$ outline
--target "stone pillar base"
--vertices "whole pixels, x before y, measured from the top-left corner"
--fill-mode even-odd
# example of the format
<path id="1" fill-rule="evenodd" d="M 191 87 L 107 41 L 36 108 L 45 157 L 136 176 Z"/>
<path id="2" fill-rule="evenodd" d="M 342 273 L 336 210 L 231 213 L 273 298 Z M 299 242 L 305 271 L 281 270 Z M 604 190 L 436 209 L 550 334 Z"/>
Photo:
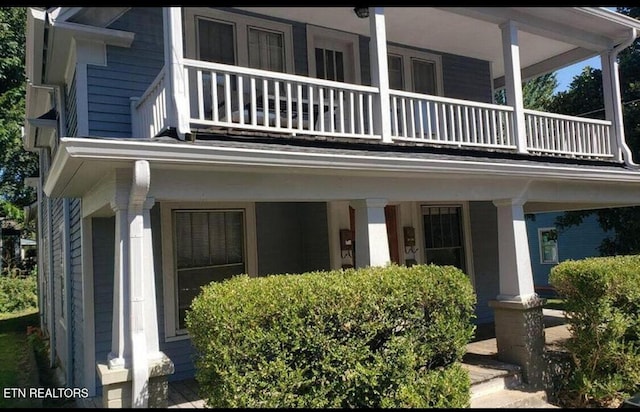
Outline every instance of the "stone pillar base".
<path id="1" fill-rule="evenodd" d="M 498 352 L 498 359 L 504 362 L 521 365 L 524 381 L 535 387 L 541 387 L 545 368 L 545 360 L 544 356 L 545 338 L 542 308 L 546 300 L 537 298 L 526 302 L 491 300 L 488 305 L 494 309 L 495 329 Z"/>
<path id="2" fill-rule="evenodd" d="M 132 408 L 132 372 L 131 368 L 109 369 L 106 363 L 97 363 L 97 370 L 98 376 L 103 386 L 102 401 L 103 408 Z M 174 372 L 174 366 L 172 361 L 163 353 L 161 359 L 150 361 L 149 368 L 148 408 L 168 408 L 168 382 L 167 377 Z"/>

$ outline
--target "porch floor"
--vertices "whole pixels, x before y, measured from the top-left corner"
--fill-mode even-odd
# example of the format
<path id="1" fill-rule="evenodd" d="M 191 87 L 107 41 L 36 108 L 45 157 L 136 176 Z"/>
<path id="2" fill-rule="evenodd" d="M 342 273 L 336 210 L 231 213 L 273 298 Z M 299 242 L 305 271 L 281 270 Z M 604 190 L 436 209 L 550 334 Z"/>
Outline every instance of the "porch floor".
<path id="1" fill-rule="evenodd" d="M 499 369 L 508 368 L 513 365 L 504 364 L 497 361 L 497 346 L 493 324 L 485 324 L 477 327 L 475 340 L 467 345 L 467 353 L 463 360 L 464 365 L 469 371 L 472 385 L 476 382 L 486 380 L 491 373 L 500 373 Z M 205 403 L 198 394 L 198 385 L 194 378 L 186 380 L 169 382 L 169 391 L 168 408 L 206 408 Z M 548 350 L 558 350 L 562 342 L 569 338 L 570 334 L 564 318 L 564 312 L 556 310 L 543 309 L 545 330 L 545 342 Z M 95 397 L 77 401 L 77 406 L 84 408 L 102 408 L 102 397 Z"/>

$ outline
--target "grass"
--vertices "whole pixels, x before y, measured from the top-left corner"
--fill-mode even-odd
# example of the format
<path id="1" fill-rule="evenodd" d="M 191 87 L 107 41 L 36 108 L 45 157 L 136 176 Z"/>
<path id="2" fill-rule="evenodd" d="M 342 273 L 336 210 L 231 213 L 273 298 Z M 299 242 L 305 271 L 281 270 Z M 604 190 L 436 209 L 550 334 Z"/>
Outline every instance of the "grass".
<path id="1" fill-rule="evenodd" d="M 546 303 L 544 306 L 545 310 L 546 309 L 565 310 L 565 303 L 563 299 L 555 298 L 548 298 Z"/>
<path id="2" fill-rule="evenodd" d="M 0 314 L 0 366 L 0 388 L 20 388 L 33 386 L 32 382 L 37 381 L 38 372 L 35 365 L 30 360 L 32 346 L 28 344 L 26 331 L 28 326 L 39 326 L 38 309 L 32 309 L 27 311 L 11 314 Z M 38 404 L 32 399 L 4 398 L 4 390 L 0 395 L 0 408 L 21 408 L 34 407 Z"/>

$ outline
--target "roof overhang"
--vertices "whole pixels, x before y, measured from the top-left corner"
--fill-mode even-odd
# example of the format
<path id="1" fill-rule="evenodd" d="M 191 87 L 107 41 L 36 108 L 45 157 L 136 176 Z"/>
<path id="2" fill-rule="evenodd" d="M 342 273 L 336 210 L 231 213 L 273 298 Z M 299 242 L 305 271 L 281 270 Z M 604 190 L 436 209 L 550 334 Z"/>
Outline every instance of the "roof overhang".
<path id="1" fill-rule="evenodd" d="M 598 192 L 598 200 L 588 201 L 592 208 L 640 204 L 640 194 L 637 190 L 640 179 L 640 170 L 632 170 L 619 167 L 605 167 L 565 164 L 534 164 L 537 162 L 495 162 L 490 159 L 452 160 L 422 157 L 400 157 L 361 151 L 346 152 L 310 151 L 304 148 L 281 150 L 274 144 L 268 148 L 247 146 L 221 146 L 176 142 L 161 142 L 145 140 L 62 138 L 43 189 L 46 195 L 52 197 L 81 197 L 93 190 L 106 176 L 111 176 L 117 168 L 131 168 L 136 160 L 149 160 L 152 170 L 198 171 L 203 173 L 217 171 L 245 174 L 250 172 L 260 176 L 271 173 L 285 173 L 289 176 L 320 175 L 394 178 L 405 179 L 409 176 L 420 179 L 457 179 L 463 183 L 471 177 L 494 183 L 499 180 L 505 182 L 528 181 L 532 190 L 546 191 L 566 208 L 585 208 L 585 200 Z M 563 190 L 570 186 L 588 192 L 579 204 L 569 195 L 563 194 Z M 547 202 L 531 203 L 528 211 L 550 207 Z M 601 189 L 611 189 L 615 192 L 603 194 Z"/>

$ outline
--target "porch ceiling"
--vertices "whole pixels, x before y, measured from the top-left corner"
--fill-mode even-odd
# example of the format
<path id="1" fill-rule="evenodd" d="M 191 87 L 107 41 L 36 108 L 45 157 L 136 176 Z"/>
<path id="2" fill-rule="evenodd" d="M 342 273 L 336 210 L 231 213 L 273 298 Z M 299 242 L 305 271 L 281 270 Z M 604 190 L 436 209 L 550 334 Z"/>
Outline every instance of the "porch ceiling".
<path id="1" fill-rule="evenodd" d="M 583 8 L 535 7 L 530 8 L 516 7 L 479 8 L 467 7 L 436 8 L 432 7 L 384 7 L 387 41 L 476 58 L 492 62 L 493 77 L 499 80 L 504 74 L 504 68 L 500 25 L 510 19 L 516 21 L 520 28 L 520 58 L 524 73 L 523 78 L 552 71 L 596 55 L 628 38 L 630 25 L 640 27 L 640 23 L 622 17 L 605 9 L 591 10 Z M 237 7 L 243 10 L 327 27 L 369 36 L 369 20 L 357 18 L 351 7 Z"/>

